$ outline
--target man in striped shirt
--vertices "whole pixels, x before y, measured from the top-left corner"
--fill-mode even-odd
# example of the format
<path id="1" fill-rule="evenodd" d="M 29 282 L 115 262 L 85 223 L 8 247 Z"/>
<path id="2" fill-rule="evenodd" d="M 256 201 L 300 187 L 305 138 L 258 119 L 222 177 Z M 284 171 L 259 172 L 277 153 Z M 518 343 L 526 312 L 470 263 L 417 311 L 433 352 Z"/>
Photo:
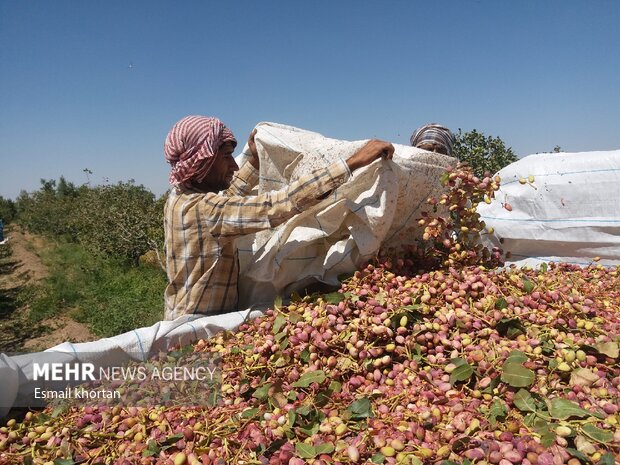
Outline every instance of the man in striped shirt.
<path id="1" fill-rule="evenodd" d="M 219 119 L 202 116 L 188 116 L 176 123 L 167 136 L 164 149 L 167 161 L 171 164 L 170 182 L 173 186 L 165 206 L 164 219 L 167 272 L 169 283 L 165 291 L 165 320 L 171 320 L 186 314 L 218 314 L 237 310 L 238 296 L 237 284 L 239 271 L 236 241 L 240 236 L 275 227 L 307 208 L 316 204 L 330 192 L 348 180 L 355 169 L 365 166 L 380 157 L 391 158 L 395 149 L 391 143 L 375 140 L 370 141 L 346 161 L 340 160 L 325 168 L 319 169 L 300 177 L 282 190 L 250 196 L 253 187 L 257 184 L 259 163 L 253 132 L 248 141 L 251 153 L 249 160 L 240 169 L 232 156 L 237 143 L 231 131 Z"/>

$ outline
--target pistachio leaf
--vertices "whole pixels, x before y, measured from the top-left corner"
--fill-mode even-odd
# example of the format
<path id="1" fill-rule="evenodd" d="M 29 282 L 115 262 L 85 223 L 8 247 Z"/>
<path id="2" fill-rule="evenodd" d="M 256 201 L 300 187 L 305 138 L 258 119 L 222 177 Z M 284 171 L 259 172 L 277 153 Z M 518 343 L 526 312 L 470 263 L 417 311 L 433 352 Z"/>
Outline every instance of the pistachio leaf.
<path id="1" fill-rule="evenodd" d="M 615 465 L 616 462 L 614 456 L 611 452 L 606 452 L 601 458 L 599 462 L 599 465 Z"/>
<path id="2" fill-rule="evenodd" d="M 497 323 L 496 328 L 500 335 L 507 337 L 511 339 L 516 337 L 521 334 L 525 334 L 526 331 L 520 319 L 518 318 L 514 318 L 510 319 L 506 318 L 503 318 Z"/>
<path id="3" fill-rule="evenodd" d="M 371 462 L 375 464 L 381 464 L 384 462 L 385 458 L 384 454 L 378 453 L 371 457 Z"/>
<path id="4" fill-rule="evenodd" d="M 598 350 L 599 354 L 600 353 L 608 356 L 612 358 L 618 358 L 620 355 L 620 350 L 618 344 L 614 342 L 605 342 L 603 343 L 598 343 L 593 346 Z"/>
<path id="5" fill-rule="evenodd" d="M 325 454 L 331 454 L 335 449 L 334 444 L 330 443 L 331 442 L 327 442 L 314 446 L 316 451 L 317 456 L 318 455 Z"/>
<path id="6" fill-rule="evenodd" d="M 351 403 L 346 410 L 351 413 L 351 420 L 358 420 L 366 418 L 370 418 L 373 416 L 372 411 L 371 403 L 370 399 L 366 398 L 361 398 Z"/>
<path id="7" fill-rule="evenodd" d="M 541 444 L 545 447 L 550 447 L 556 440 L 557 436 L 553 427 L 551 423 L 544 422 L 543 426 L 536 427 L 534 428 L 537 433 L 541 436 Z"/>
<path id="8" fill-rule="evenodd" d="M 535 377 L 535 373 L 531 370 L 518 363 L 508 362 L 503 365 L 501 380 L 513 387 L 527 387 L 534 383 Z"/>
<path id="9" fill-rule="evenodd" d="M 570 379 L 570 385 L 572 386 L 576 385 L 585 386 L 589 387 L 600 378 L 590 370 L 586 368 L 581 368 L 581 367 L 572 371 Z"/>
<path id="10" fill-rule="evenodd" d="M 257 408 L 253 408 L 246 410 L 241 413 L 241 417 L 245 419 L 248 419 L 253 417 L 258 413 L 259 409 Z"/>
<path id="11" fill-rule="evenodd" d="M 499 419 L 505 419 L 508 412 L 504 404 L 500 399 L 496 398 L 486 412 L 486 416 L 491 426 L 494 427 L 497 423 Z"/>
<path id="12" fill-rule="evenodd" d="M 317 370 L 310 372 L 304 373 L 296 382 L 291 385 L 294 387 L 309 387 L 313 383 L 322 383 L 326 378 L 326 373 L 322 370 Z"/>
<path id="13" fill-rule="evenodd" d="M 591 424 L 584 424 L 581 429 L 584 434 L 593 440 L 597 442 L 605 444 L 610 442 L 613 440 L 614 436 L 612 432 L 604 430 L 595 426 Z"/>
<path id="14" fill-rule="evenodd" d="M 589 462 L 589 460 L 587 456 L 583 453 L 575 449 L 566 447 L 566 450 L 570 455 L 578 459 L 583 463 L 585 463 Z"/>
<path id="15" fill-rule="evenodd" d="M 534 399 L 528 391 L 524 389 L 520 389 L 513 397 L 513 402 L 516 407 L 520 410 L 524 412 L 536 412 L 536 404 Z"/>
<path id="16" fill-rule="evenodd" d="M 471 377 L 474 372 L 474 368 L 470 365 L 462 358 L 457 358 L 450 361 L 457 366 L 450 375 L 450 383 L 453 384 L 460 381 L 466 381 Z"/>
<path id="17" fill-rule="evenodd" d="M 523 363 L 529 360 L 528 356 L 523 352 L 519 350 L 514 350 L 509 353 L 509 354 L 505 362 Z"/>
<path id="18" fill-rule="evenodd" d="M 317 454 L 315 447 L 309 444 L 305 443 L 297 443 L 295 446 L 296 451 L 300 458 L 305 458 L 307 459 L 314 458 Z"/>
<path id="19" fill-rule="evenodd" d="M 330 304 L 337 304 L 340 302 L 345 300 L 346 296 L 343 294 L 339 292 L 334 292 L 326 294 L 323 297 L 325 301 L 326 302 Z"/>
<path id="20" fill-rule="evenodd" d="M 565 420 L 572 417 L 581 418 L 591 416 L 595 416 L 600 418 L 600 414 L 583 409 L 577 404 L 566 399 L 560 398 L 553 398 L 549 403 L 549 412 L 553 419 Z"/>
<path id="21" fill-rule="evenodd" d="M 268 392 L 272 385 L 271 383 L 267 383 L 257 388 L 252 395 L 254 397 L 260 400 L 266 399 L 268 396 Z"/>
<path id="22" fill-rule="evenodd" d="M 273 334 L 276 335 L 280 332 L 281 328 L 286 324 L 286 318 L 282 313 L 278 314 L 274 321 L 273 328 Z"/>

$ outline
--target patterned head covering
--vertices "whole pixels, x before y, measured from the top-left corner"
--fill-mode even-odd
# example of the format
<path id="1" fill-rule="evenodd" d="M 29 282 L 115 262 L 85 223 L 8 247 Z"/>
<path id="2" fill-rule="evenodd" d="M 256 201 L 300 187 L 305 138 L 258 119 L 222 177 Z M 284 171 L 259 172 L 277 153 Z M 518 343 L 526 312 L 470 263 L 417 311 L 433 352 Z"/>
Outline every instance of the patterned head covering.
<path id="1" fill-rule="evenodd" d="M 167 136 L 164 146 L 166 160 L 172 167 L 169 178 L 170 184 L 177 185 L 193 179 L 201 181 L 205 178 L 215 161 L 218 150 L 224 142 L 231 141 L 235 147 L 237 143 L 232 133 L 219 119 L 205 116 L 187 116 L 176 123 Z"/>
<path id="2" fill-rule="evenodd" d="M 447 156 L 452 154 L 453 145 L 455 141 L 455 137 L 449 129 L 444 126 L 435 123 L 431 123 L 417 129 L 412 135 L 410 139 L 411 145 L 417 147 L 425 143 L 434 143 L 442 146 L 445 149 Z"/>

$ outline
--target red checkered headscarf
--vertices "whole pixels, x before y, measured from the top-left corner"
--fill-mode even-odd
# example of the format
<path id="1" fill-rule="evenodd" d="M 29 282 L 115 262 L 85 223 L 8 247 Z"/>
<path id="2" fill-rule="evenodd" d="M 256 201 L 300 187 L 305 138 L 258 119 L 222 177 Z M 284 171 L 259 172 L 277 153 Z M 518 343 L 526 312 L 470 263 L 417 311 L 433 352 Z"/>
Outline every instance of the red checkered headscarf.
<path id="1" fill-rule="evenodd" d="M 164 146 L 166 160 L 172 167 L 169 179 L 170 184 L 177 185 L 193 179 L 201 181 L 206 177 L 216 159 L 219 148 L 226 142 L 231 141 L 235 147 L 237 143 L 232 132 L 217 118 L 193 115 L 183 118 L 174 125 L 167 136 Z"/>

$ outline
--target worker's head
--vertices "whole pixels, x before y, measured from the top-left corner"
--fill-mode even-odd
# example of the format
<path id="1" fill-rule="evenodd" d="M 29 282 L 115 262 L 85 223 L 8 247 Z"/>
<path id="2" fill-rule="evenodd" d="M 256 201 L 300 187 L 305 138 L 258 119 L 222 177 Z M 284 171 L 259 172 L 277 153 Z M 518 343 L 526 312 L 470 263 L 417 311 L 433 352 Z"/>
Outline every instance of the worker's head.
<path id="1" fill-rule="evenodd" d="M 431 123 L 417 129 L 411 136 L 410 141 L 412 146 L 426 150 L 444 154 L 447 155 L 452 155 L 452 151 L 455 138 L 451 131 L 447 128 L 441 125 L 435 123 Z"/>
<path id="2" fill-rule="evenodd" d="M 176 123 L 170 131 L 165 141 L 164 150 L 166 159 L 172 168 L 169 178 L 170 184 L 190 187 L 203 192 L 215 192 L 225 189 L 229 186 L 233 176 L 238 167 L 232 155 L 237 143 L 233 134 L 219 119 L 205 116 L 187 116 Z"/>

